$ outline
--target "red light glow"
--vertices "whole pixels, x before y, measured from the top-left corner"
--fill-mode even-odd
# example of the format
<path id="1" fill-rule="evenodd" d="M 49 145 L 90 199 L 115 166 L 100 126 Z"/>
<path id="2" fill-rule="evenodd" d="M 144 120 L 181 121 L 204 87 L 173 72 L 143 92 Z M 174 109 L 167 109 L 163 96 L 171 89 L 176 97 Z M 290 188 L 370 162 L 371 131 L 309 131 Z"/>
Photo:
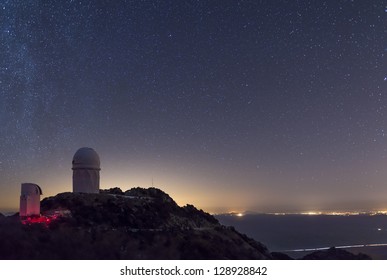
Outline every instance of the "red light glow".
<path id="1" fill-rule="evenodd" d="M 60 215 L 53 215 L 51 216 L 31 216 L 23 218 L 21 218 L 21 220 L 22 224 L 26 225 L 37 224 L 43 224 L 46 226 L 48 226 L 52 221 L 56 220 L 59 216 Z"/>

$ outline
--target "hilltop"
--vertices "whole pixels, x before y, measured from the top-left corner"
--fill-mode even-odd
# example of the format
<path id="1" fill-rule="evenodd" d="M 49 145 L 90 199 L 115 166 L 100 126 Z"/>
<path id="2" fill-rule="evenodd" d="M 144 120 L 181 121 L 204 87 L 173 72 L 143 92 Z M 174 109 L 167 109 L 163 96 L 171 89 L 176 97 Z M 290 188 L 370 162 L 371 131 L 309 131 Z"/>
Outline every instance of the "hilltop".
<path id="1" fill-rule="evenodd" d="M 0 258 L 5 259 L 272 259 L 272 255 L 264 245 L 238 232 L 234 228 L 221 225 L 214 217 L 209 214 L 197 209 L 192 205 L 178 206 L 172 198 L 161 190 L 154 188 L 145 189 L 141 188 L 135 188 L 124 192 L 117 188 L 102 191 L 98 194 L 82 193 L 63 193 L 44 199 L 41 203 L 42 214 L 48 216 L 55 215 L 56 219 L 51 222 L 46 226 L 39 224 L 21 225 L 15 217 L 7 221 L 7 226 L 0 228 Z"/>
<path id="2" fill-rule="evenodd" d="M 98 193 L 61 193 L 55 196 L 43 199 L 41 203 L 42 217 L 21 224 L 18 214 L 6 217 L 0 213 L 0 259 L 293 259 L 287 255 L 282 253 L 270 252 L 265 245 L 250 238 L 231 227 L 224 226 L 213 216 L 190 205 L 180 207 L 169 195 L 157 188 L 134 188 L 124 192 L 119 187 L 107 190 L 102 190 Z M 368 255 L 360 254 L 356 255 L 343 250 L 338 250 L 333 248 L 327 251 L 315 252 L 303 257 L 306 259 L 368 259 Z"/>

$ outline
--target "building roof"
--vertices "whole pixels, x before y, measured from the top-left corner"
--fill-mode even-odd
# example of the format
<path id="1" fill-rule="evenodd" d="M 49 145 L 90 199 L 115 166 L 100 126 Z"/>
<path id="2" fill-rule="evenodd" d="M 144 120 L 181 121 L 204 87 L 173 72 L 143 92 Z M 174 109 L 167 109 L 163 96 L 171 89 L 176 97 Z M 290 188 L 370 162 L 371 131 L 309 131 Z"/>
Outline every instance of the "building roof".
<path id="1" fill-rule="evenodd" d="M 78 149 L 74 155 L 72 163 L 72 169 L 89 169 L 100 170 L 100 159 L 98 155 L 94 149 L 88 147 L 84 147 L 79 149 Z"/>
<path id="2" fill-rule="evenodd" d="M 37 184 L 31 183 L 22 183 L 21 188 L 21 194 L 24 195 L 30 195 L 37 194 L 42 195 L 42 189 Z"/>

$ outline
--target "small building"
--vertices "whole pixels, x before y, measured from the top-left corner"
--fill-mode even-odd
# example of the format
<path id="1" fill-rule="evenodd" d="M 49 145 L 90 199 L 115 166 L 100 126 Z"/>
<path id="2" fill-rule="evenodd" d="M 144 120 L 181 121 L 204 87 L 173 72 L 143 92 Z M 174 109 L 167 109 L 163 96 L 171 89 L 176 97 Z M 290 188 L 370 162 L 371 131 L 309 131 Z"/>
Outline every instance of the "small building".
<path id="1" fill-rule="evenodd" d="M 42 195 L 42 191 L 40 187 L 36 184 L 32 183 L 22 183 L 21 186 L 20 206 L 19 215 L 20 217 L 39 216 L 40 214 L 40 195 Z"/>
<path id="2" fill-rule="evenodd" d="M 101 169 L 100 166 L 100 159 L 98 155 L 94 149 L 86 147 L 78 149 L 74 155 L 72 163 L 73 177 L 73 193 L 99 193 L 99 189 L 100 177 L 99 173 Z"/>

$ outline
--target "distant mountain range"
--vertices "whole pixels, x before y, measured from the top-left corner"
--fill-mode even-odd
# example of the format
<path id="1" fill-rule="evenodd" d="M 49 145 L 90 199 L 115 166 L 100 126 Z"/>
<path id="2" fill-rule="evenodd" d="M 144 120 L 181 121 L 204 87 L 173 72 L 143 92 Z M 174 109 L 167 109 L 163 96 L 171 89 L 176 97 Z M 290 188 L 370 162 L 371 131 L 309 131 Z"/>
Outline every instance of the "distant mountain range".
<path id="1" fill-rule="evenodd" d="M 287 255 L 280 253 L 272 253 L 262 244 L 237 231 L 232 227 L 223 226 L 211 215 L 190 205 L 179 207 L 169 195 L 156 188 L 134 188 L 124 192 L 118 188 L 103 190 L 98 194 L 74 193 L 62 193 L 53 197 L 45 198 L 41 203 L 41 211 L 43 216 L 35 220 L 26 221 L 22 224 L 17 214 L 10 217 L 0 216 L 0 259 L 6 259 L 291 259 Z M 360 259 L 369 258 L 364 255 L 354 255 L 343 250 L 336 250 L 326 254 L 310 254 L 312 259 L 327 259 L 331 258 Z"/>

